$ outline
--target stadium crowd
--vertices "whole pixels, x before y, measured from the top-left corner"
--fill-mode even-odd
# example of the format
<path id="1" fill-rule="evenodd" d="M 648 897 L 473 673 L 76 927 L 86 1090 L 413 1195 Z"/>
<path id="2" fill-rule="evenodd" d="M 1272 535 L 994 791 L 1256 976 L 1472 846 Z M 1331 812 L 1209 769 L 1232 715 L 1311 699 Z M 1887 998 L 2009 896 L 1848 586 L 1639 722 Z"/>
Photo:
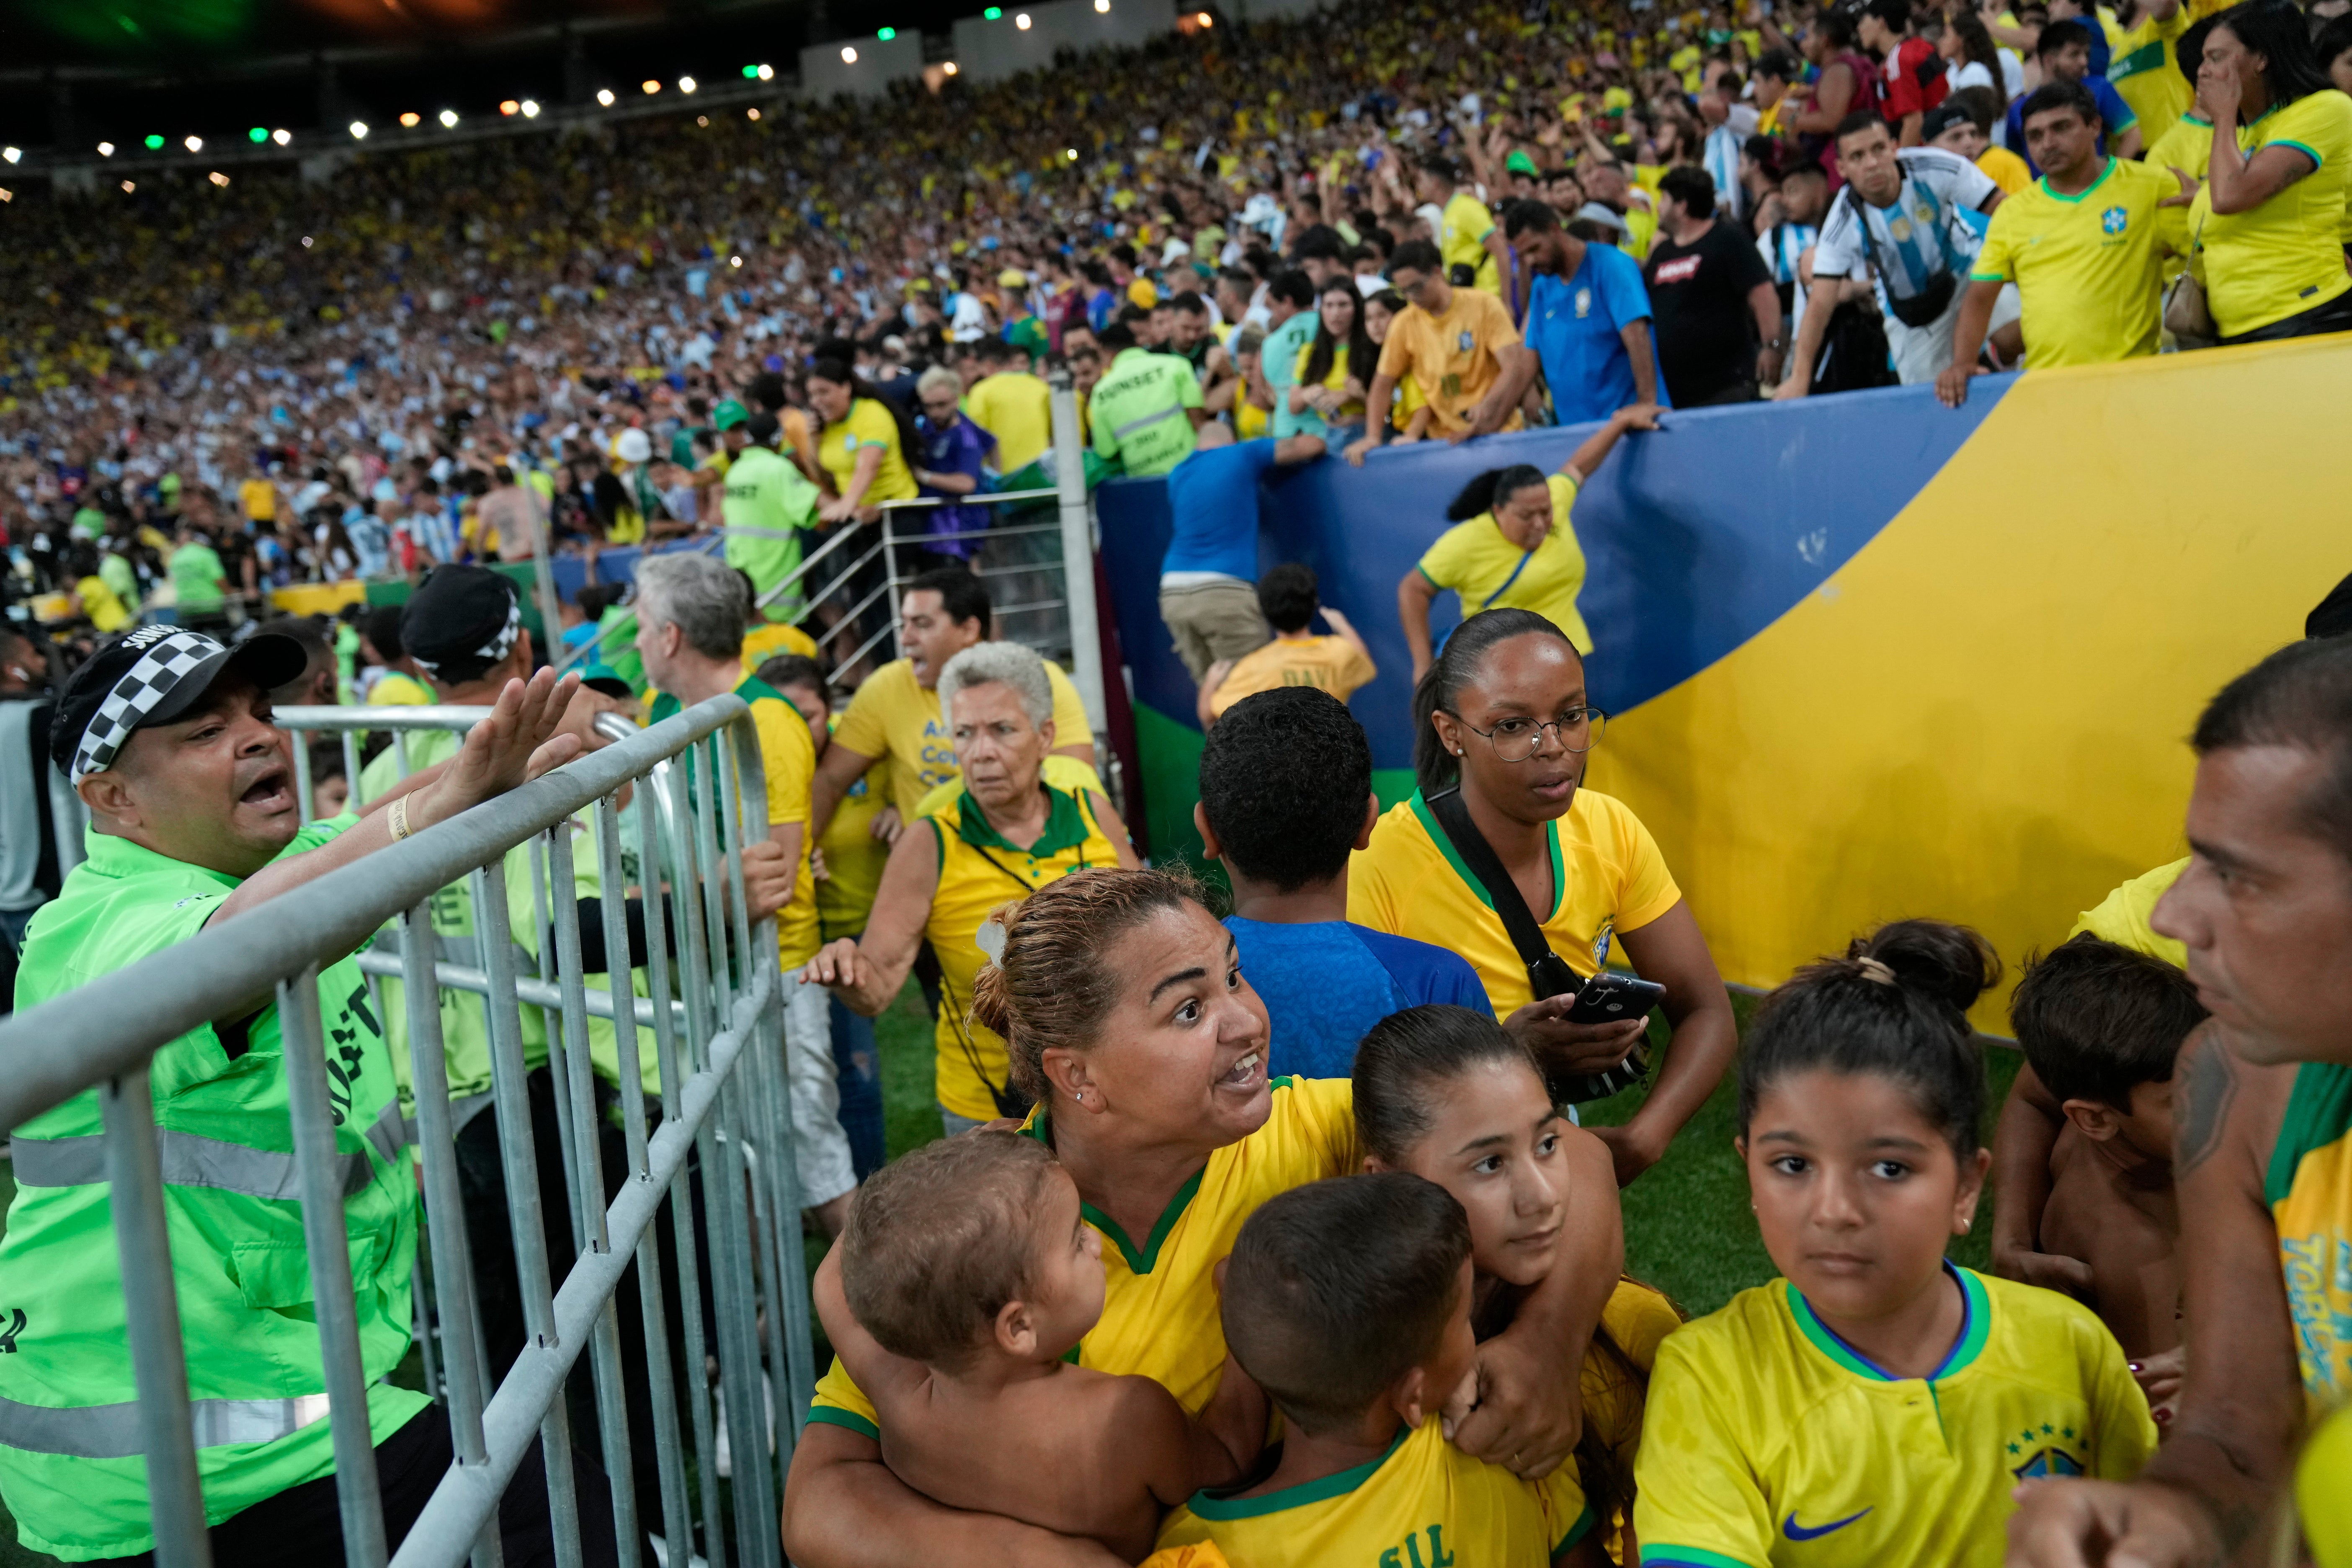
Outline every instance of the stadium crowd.
<path id="1" fill-rule="evenodd" d="M 2303 1550 L 2322 1568 L 2352 1562 L 2352 632 L 2339 589 L 2294 643 L 2227 685 L 2199 721 L 2187 858 L 2123 884 L 2027 964 L 2010 1016 L 2027 1059 L 1985 1148 L 1986 1062 L 1968 1014 L 2004 965 L 1975 931 L 1930 919 L 1892 923 L 1789 977 L 1742 1026 L 1671 866 L 1633 810 L 1584 780 L 1609 722 L 1586 692 L 1579 490 L 1675 408 L 1925 382 L 1956 405 L 1983 368 L 2059 366 L 2352 328 L 2345 255 L 2352 33 L 2286 3 L 1755 12 L 1371 5 L 1331 22 L 1219 27 L 992 89 L 705 116 L 359 162 L 320 184 L 243 174 L 226 189 L 142 191 L 103 226 L 72 204 L 16 204 L 27 238 L 0 252 L 2 495 L 16 587 L 66 595 L 63 618 L 0 628 L 0 910 L 20 1009 L 51 1001 L 610 742 L 596 719 L 742 697 L 759 737 L 772 834 L 742 855 L 742 900 L 777 931 L 797 1184 L 828 1253 L 814 1297 L 835 1360 L 793 1453 L 781 1529 L 795 1563 L 2205 1563 Z M 1200 695 L 1199 832 L 1230 899 L 1137 855 L 1070 677 L 998 626 L 973 493 L 1052 471 L 1047 373 L 1081 393 L 1089 475 L 1166 476 L 1173 524 L 1159 607 Z M 16 1128 L 0 1287 L 21 1315 L 0 1353 L 0 1490 L 25 1543 L 71 1561 L 135 1561 L 155 1546 L 139 1450 L 91 1435 L 133 1397 L 119 1264 L 89 1203 L 94 1093 Z M 172 1184 L 177 1285 L 207 1394 L 258 1424 L 198 1452 L 223 1560 L 337 1561 L 332 1464 L 300 1271 L 299 1205 L 224 1178 Z M 1466 484 L 1396 595 L 1413 678 L 1414 793 L 1383 811 L 1350 694 L 1374 678 L 1365 638 L 1295 563 L 1258 573 L 1253 489 L 1266 469 L 1548 423 L 1592 428 L 1558 471 L 1500 466 Z M 1623 1269 L 1621 1205 L 1728 1076 L 1757 1226 L 1780 1277 L 1696 1321 Z M 396 1542 L 454 1455 L 446 1417 L 387 1376 L 408 1348 L 414 1154 L 370 1136 L 346 1204 L 389 1531 Z M 508 1366 L 526 1341 L 481 1003 L 445 991 L 441 1026 L 486 1353 Z M 894 597 L 900 658 L 848 666 L 776 591 L 819 540 L 928 494 L 935 548 Z M 218 1173 L 285 1136 L 274 1001 L 165 1046 L 156 1069 Z M 335 810 L 301 798 L 277 705 L 336 699 L 495 706 L 481 727 L 371 752 Z M 628 601 L 575 600 L 579 672 L 558 680 L 500 563 L 700 535 L 721 547 L 640 556 Z M 349 1111 L 395 1130 L 412 1106 L 404 1007 L 327 968 Z M 915 985 L 931 1017 L 940 1140 L 886 1163 L 872 1020 Z M 645 988 L 658 880 L 583 856 L 581 930 L 630 933 L 580 957 L 593 984 Z M 265 614 L 274 586 L 397 576 L 412 592 L 345 628 Z M 607 1527 L 597 1422 L 573 1417 L 589 1562 L 636 1560 Z M 500 1515 L 507 1562 L 552 1561 L 536 1458 Z M 609 1141 L 631 1048 L 610 1024 L 587 1036 Z M 90 817 L 88 860 L 62 873 L 51 767 Z M 1994 1176 L 1993 1270 L 1949 1262 Z M 524 1065 L 553 1113 L 547 1019 L 524 1007 Z M 563 1171 L 540 1170 L 551 1256 L 568 1258 Z M 1630 1117 L 1588 1130 L 1575 1110 L 1640 1086 Z M 434 902 L 441 937 L 478 942 L 472 910 Z M 554 935 L 519 900 L 510 934 L 530 953 Z M 628 1427 L 656 1426 L 633 1371 Z"/>

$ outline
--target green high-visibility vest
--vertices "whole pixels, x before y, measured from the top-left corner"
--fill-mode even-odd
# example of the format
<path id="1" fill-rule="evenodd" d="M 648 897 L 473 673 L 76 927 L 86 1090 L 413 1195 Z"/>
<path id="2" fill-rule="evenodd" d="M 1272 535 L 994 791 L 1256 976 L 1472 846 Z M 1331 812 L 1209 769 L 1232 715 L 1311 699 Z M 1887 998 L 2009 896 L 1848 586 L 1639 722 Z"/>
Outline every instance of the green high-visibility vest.
<path id="1" fill-rule="evenodd" d="M 333 1456 L 275 1004 L 237 1030 L 199 1026 L 156 1051 L 150 1069 L 169 1234 L 207 1521 L 215 1523 L 293 1486 L 333 1473 Z M 98 1095 L 89 1090 L 16 1127 L 11 1142 L 16 1190 L 0 1254 L 0 1491 L 26 1545 L 71 1562 L 131 1554 L 154 1546 Z M 356 963 L 346 958 L 320 971 L 320 1010 L 372 1432 L 379 1444 L 427 1405 L 425 1395 L 382 1381 L 408 1351 L 417 1202 L 387 1047 Z M 88 854 L 29 930 L 15 999 L 19 1010 L 68 992 L 194 936 L 238 885 L 236 879 L 92 831 Z M 355 822 L 349 816 L 307 826 L 284 853 L 316 848 Z"/>

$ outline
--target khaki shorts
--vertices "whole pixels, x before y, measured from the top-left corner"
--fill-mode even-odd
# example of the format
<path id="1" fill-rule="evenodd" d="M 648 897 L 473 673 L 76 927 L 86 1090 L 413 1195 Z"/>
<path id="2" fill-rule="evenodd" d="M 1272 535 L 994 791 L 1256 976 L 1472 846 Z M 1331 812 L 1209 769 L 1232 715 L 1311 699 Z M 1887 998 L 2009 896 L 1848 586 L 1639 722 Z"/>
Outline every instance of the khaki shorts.
<path id="1" fill-rule="evenodd" d="M 1257 602 L 1254 584 L 1228 579 L 1160 590 L 1159 604 L 1162 618 L 1171 632 L 1177 651 L 1196 683 L 1220 660 L 1239 658 L 1271 641 L 1273 637 Z"/>

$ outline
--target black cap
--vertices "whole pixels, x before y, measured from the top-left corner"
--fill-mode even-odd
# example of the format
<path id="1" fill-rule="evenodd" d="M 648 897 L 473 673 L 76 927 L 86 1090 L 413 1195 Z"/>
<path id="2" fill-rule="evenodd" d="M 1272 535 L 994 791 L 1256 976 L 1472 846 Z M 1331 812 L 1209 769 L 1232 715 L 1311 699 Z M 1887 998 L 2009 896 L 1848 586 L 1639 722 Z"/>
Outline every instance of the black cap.
<path id="1" fill-rule="evenodd" d="M 399 636 L 407 654 L 431 675 L 453 685 L 472 679 L 507 656 L 520 627 L 519 594 L 509 578 L 481 566 L 447 565 L 431 571 L 408 600 L 401 617 Z"/>
<path id="2" fill-rule="evenodd" d="M 772 447 L 781 429 L 780 422 L 774 414 L 762 409 L 751 415 L 746 426 L 747 437 L 753 446 Z"/>
<path id="3" fill-rule="evenodd" d="M 1973 123 L 1973 118 L 1964 110 L 1955 105 L 1945 103 L 1927 111 L 1923 117 L 1921 131 L 1922 142 L 1929 143 L 1955 125 L 1965 122 Z"/>
<path id="4" fill-rule="evenodd" d="M 72 675 L 59 699 L 49 735 L 50 757 L 72 782 L 111 767 L 131 734 L 139 727 L 171 722 L 194 706 L 224 671 L 234 671 L 267 692 L 298 679 L 309 666 L 308 652 L 295 639 L 275 633 L 257 634 L 232 649 L 210 636 L 166 625 L 147 625 L 106 643 Z"/>

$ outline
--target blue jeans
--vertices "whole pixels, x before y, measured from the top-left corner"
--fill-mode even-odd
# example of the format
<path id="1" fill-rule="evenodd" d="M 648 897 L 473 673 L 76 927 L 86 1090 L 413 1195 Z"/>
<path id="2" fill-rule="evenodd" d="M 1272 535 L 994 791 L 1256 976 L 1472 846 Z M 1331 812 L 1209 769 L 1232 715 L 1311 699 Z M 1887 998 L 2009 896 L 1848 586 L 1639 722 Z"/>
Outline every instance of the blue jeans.
<path id="1" fill-rule="evenodd" d="M 883 1100 L 878 1072 L 878 1056 L 872 1021 L 850 1011 L 837 994 L 829 999 L 832 1044 L 840 1098 L 838 1118 L 848 1136 L 854 1172 L 861 1183 L 887 1162 Z"/>

